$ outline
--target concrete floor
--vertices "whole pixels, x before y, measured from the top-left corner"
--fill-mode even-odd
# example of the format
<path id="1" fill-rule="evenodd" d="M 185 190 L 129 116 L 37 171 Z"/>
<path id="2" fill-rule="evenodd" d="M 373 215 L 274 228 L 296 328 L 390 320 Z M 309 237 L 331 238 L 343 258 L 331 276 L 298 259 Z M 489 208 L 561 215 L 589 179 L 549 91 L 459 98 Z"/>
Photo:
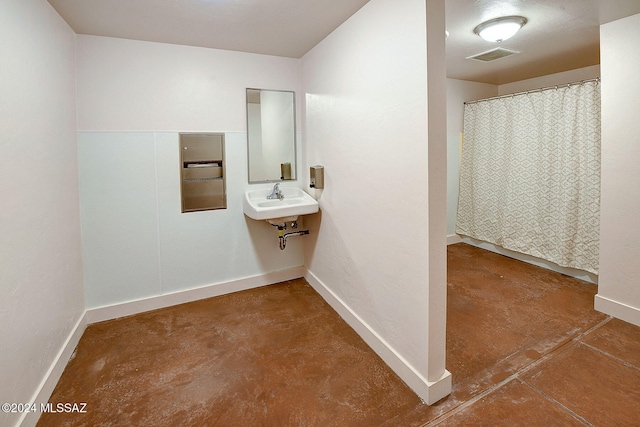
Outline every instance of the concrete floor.
<path id="1" fill-rule="evenodd" d="M 455 426 L 464 425 L 547 426 L 551 425 L 640 426 L 640 328 L 593 311 L 594 285 L 461 243 L 448 247 L 447 369 L 453 374 L 454 392 L 433 406 L 424 405 L 303 279 L 264 287 L 95 324 L 88 327 L 49 401 L 86 403 L 86 413 L 48 413 L 42 415 L 37 426 Z"/>

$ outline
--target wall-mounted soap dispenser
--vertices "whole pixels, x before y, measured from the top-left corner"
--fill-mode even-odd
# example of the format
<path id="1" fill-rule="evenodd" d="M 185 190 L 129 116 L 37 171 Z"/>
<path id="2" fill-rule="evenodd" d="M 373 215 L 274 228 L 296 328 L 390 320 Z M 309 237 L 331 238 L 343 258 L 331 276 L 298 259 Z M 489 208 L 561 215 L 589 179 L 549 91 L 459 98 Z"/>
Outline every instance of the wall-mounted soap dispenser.
<path id="1" fill-rule="evenodd" d="M 324 189 L 324 166 L 317 165 L 310 167 L 310 187 L 318 189 Z"/>
<path id="2" fill-rule="evenodd" d="M 225 163 L 224 158 L 224 133 L 181 133 L 180 138 L 181 199 L 182 213 L 187 212 L 218 209 L 226 209 Z"/>

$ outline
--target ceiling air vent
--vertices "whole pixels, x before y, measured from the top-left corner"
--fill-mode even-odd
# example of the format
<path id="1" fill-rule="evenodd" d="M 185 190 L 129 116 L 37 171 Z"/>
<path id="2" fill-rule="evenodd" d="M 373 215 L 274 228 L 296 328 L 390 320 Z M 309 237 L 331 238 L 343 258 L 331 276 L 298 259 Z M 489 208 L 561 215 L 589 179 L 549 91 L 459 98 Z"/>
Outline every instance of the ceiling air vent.
<path id="1" fill-rule="evenodd" d="M 467 57 L 466 59 L 471 59 L 486 62 L 494 61 L 514 54 L 518 54 L 519 52 L 502 48 L 496 48 L 491 50 L 475 55 Z"/>

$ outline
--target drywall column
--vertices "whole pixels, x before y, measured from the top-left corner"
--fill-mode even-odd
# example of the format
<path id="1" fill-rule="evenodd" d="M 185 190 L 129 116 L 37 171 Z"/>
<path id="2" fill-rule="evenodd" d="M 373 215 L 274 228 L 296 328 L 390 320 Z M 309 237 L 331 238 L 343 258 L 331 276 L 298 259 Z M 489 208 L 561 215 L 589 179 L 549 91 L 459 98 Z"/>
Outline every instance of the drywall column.
<path id="1" fill-rule="evenodd" d="M 446 338 L 446 300 L 447 286 L 446 253 L 447 239 L 446 235 L 447 221 L 447 150 L 446 87 L 445 4 L 444 0 L 427 0 L 426 5 L 427 35 L 427 75 L 428 183 L 428 256 L 429 276 L 428 285 L 429 289 L 428 308 L 429 317 L 428 352 L 428 374 L 427 379 L 429 383 L 437 384 L 430 394 L 442 397 L 448 394 L 451 388 L 450 374 L 445 370 Z"/>
<path id="2" fill-rule="evenodd" d="M 445 297 L 446 145 L 444 86 L 444 1 L 437 0 L 372 0 L 302 58 L 304 99 L 304 170 L 317 163 L 325 167 L 325 189 L 311 191 L 318 198 L 321 212 L 304 220 L 311 233 L 305 241 L 306 278 L 340 314 L 409 386 L 429 404 L 449 393 L 450 377 L 444 369 Z M 434 54 L 428 60 L 434 62 L 434 75 L 427 83 L 427 29 L 434 19 Z M 433 122 L 427 120 L 430 113 L 434 113 Z"/>
<path id="3" fill-rule="evenodd" d="M 80 238 L 76 133 L 75 76 L 75 34 L 46 1 L 3 0 L 0 4 L 0 50 L 2 57 L 0 120 L 0 146 L 2 150 L 0 157 L 0 307 L 0 333 L 3 349 L 0 353 L 0 403 L 25 403 L 48 399 L 66 363 L 62 350 L 70 342 L 68 357 L 75 346 L 70 338 L 78 339 L 84 326 L 81 322 L 84 311 Z M 22 416 L 26 417 L 25 426 L 35 424 L 39 413 L 0 412 L 0 426 L 10 426 L 20 422 Z"/>
<path id="4" fill-rule="evenodd" d="M 602 123 L 602 143 L 600 265 L 598 294 L 595 299 L 596 309 L 640 326 L 640 228 L 637 215 L 640 210 L 640 168 L 640 125 L 637 114 L 640 109 L 640 99 L 634 95 L 640 93 L 640 82 L 636 72 L 640 67 L 640 14 L 601 25 Z"/>

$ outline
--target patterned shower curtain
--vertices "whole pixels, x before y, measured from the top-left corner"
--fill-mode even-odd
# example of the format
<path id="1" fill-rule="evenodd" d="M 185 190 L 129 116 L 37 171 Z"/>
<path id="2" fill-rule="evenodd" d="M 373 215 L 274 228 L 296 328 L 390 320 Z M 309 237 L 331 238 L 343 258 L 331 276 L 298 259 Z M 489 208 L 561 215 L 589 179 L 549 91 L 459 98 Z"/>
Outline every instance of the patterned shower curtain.
<path id="1" fill-rule="evenodd" d="M 575 268 L 598 274 L 600 176 L 600 90 L 598 80 L 466 104 L 464 111 L 464 133 L 460 177 L 460 188 L 456 229 L 457 233 L 551 261 L 561 266 Z"/>

